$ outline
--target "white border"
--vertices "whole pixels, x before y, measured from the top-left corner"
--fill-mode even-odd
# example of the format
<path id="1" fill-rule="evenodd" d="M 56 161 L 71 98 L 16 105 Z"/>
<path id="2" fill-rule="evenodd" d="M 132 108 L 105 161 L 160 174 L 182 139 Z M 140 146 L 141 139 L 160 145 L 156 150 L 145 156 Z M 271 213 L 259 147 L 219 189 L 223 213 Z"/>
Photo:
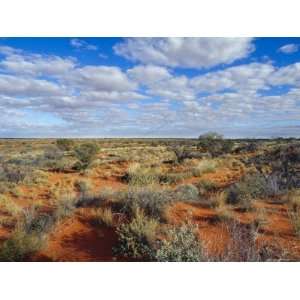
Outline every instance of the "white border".
<path id="1" fill-rule="evenodd" d="M 58 0 L 12 0 L 0 3 L 0 37 L 25 36 L 256 36 L 300 36 L 299 17 L 299 0 L 272 1 L 252 0 L 210 0 L 205 2 L 200 0 L 111 0 L 107 1 L 95 0 L 68 1 Z M 264 299 L 296 299 L 299 295 L 299 263 L 202 263 L 192 264 L 101 263 L 0 263 L 1 298 L 6 299 L 52 299 L 152 299 L 231 299 L 255 300 Z"/>
<path id="2" fill-rule="evenodd" d="M 253 0 L 153 0 L 76 0 L 72 1 L 54 0 L 2 0 L 0 6 L 0 36 L 117 36 L 257 36 L 299 36 L 299 8 L 300 4 L 298 0 L 271 1 Z"/>
<path id="3" fill-rule="evenodd" d="M 0 268 L 1 296 L 5 299 L 41 299 L 45 300 L 62 299 L 140 299 L 146 300 L 163 299 L 237 299 L 251 300 L 268 299 L 276 300 L 289 299 L 296 299 L 299 293 L 299 263 L 1 263 Z"/>

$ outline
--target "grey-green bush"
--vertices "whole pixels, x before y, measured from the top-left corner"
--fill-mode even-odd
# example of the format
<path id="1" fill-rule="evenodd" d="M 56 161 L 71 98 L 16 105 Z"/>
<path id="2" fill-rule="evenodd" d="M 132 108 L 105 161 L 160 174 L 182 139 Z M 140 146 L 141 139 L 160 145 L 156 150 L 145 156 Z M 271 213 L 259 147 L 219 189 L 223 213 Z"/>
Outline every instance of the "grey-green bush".
<path id="1" fill-rule="evenodd" d="M 162 189 L 159 189 L 151 187 L 143 187 L 139 188 L 131 188 L 120 195 L 122 196 L 121 200 L 123 208 L 122 207 L 123 212 L 128 213 L 126 214 L 132 215 L 136 209 L 136 208 L 140 208 L 144 210 L 146 214 L 157 219 L 161 219 L 163 214 L 164 209 L 171 199 L 172 199 L 170 191 Z"/>
<path id="2" fill-rule="evenodd" d="M 157 221 L 146 216 L 144 214 L 141 210 L 137 210 L 135 216 L 130 223 L 124 223 L 120 225 L 117 229 L 118 239 L 118 246 L 114 250 L 116 254 L 135 259 L 144 260 L 153 260 L 154 253 L 153 246 L 156 236 L 156 232 L 158 225 Z"/>
<path id="3" fill-rule="evenodd" d="M 203 253 L 202 246 L 197 236 L 197 226 L 190 223 L 185 223 L 180 226 L 175 226 L 167 230 L 166 235 L 166 239 L 161 240 L 160 245 L 157 250 L 155 254 L 155 260 L 162 262 L 194 262 L 203 261 L 204 257 Z"/>
<path id="4" fill-rule="evenodd" d="M 197 201 L 199 198 L 199 192 L 197 188 L 197 187 L 192 184 L 185 184 L 178 186 L 175 190 L 175 194 L 176 200 L 187 201 Z"/>

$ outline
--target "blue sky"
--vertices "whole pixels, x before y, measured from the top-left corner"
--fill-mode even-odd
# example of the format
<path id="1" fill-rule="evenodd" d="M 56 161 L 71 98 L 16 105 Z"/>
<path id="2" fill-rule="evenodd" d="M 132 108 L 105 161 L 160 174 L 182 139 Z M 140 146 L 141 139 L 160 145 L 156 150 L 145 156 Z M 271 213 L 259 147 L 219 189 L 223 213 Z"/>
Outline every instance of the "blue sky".
<path id="1" fill-rule="evenodd" d="M 228 137 L 251 137 L 300 136 L 300 38 L 1 38 L 0 43 L 0 108 L 2 115 L 0 122 L 0 137 L 195 137 L 204 132 L 213 130 L 222 133 Z"/>

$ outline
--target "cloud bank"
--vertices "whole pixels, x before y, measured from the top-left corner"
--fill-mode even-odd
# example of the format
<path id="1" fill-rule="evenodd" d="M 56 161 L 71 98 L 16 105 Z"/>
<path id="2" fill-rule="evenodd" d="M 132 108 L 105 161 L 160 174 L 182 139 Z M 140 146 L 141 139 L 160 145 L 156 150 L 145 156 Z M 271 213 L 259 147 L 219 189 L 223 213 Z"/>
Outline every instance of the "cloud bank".
<path id="1" fill-rule="evenodd" d="M 134 62 L 133 66 L 125 68 L 118 65 L 104 65 L 98 64 L 82 65 L 77 58 L 26 52 L 22 50 L 6 46 L 0 46 L 0 109 L 2 117 L 0 121 L 0 135 L 6 137 L 47 136 L 52 137 L 63 136 L 78 137 L 141 136 L 192 137 L 209 130 L 216 130 L 230 137 L 246 136 L 267 137 L 279 135 L 286 136 L 299 135 L 300 105 L 300 62 L 278 67 L 274 62 L 239 62 L 241 58 L 249 57 L 255 49 L 252 38 L 131 38 L 118 43 L 113 47 L 116 54 Z M 72 39 L 69 43 L 76 48 L 88 48 L 86 43 Z M 195 70 L 191 74 L 178 71 L 183 68 Z M 223 67 L 214 68 L 219 65 Z"/>

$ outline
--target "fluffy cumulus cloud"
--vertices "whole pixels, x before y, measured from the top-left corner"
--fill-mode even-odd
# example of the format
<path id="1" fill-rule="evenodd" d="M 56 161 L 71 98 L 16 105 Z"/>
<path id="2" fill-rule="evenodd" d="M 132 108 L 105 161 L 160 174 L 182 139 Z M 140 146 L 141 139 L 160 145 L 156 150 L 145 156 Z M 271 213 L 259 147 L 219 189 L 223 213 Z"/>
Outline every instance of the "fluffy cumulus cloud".
<path id="1" fill-rule="evenodd" d="M 75 59 L 67 58 L 62 58 L 58 56 L 48 56 L 37 54 L 28 54 L 24 53 L 20 50 L 7 47 L 0 47 L 0 54 L 6 55 L 4 59 L 0 61 L 0 69 L 1 69 L 9 73 L 29 75 L 36 76 L 43 75 L 56 76 L 54 75 L 60 76 L 68 72 L 74 68 L 76 63 Z"/>
<path id="2" fill-rule="evenodd" d="M 299 49 L 299 45 L 295 44 L 289 44 L 285 45 L 281 47 L 278 49 L 280 53 L 281 52 L 287 54 L 291 54 L 297 52 Z"/>
<path id="3" fill-rule="evenodd" d="M 207 74 L 203 76 L 197 76 L 191 80 L 191 85 L 200 91 L 207 91 L 214 92 L 221 91 L 227 89 L 239 90 L 248 91 L 257 91 L 255 90 L 266 88 L 269 77 L 274 72 L 274 68 L 271 64 L 254 63 L 232 67 L 231 67 L 221 71 L 213 72 Z"/>
<path id="4" fill-rule="evenodd" d="M 116 66 L 110 66 L 92 65 L 80 66 L 74 58 L 67 58 L 30 53 L 26 53 L 22 50 L 1 46 L 0 51 L 2 58 L 0 62 L 0 110 L 5 112 L 9 109 L 11 114 L 14 113 L 18 116 L 4 123 L 16 130 L 27 128 L 26 133 L 33 132 L 39 128 L 43 128 L 43 124 L 36 122 L 42 116 L 46 116 L 47 122 L 45 122 L 43 131 L 47 135 L 62 133 L 77 135 L 87 135 L 91 129 L 96 132 L 97 126 L 112 124 L 114 117 L 126 115 L 126 111 L 122 108 L 123 103 L 134 103 L 148 98 L 138 91 L 138 83 L 130 78 L 128 74 Z M 53 118 L 58 124 L 46 123 Z M 32 119 L 32 113 L 38 118 Z M 9 125 L 14 121 L 16 126 Z M 59 126 L 60 131 L 56 131 Z"/>
<path id="5" fill-rule="evenodd" d="M 123 72 L 118 67 L 98 66 L 86 66 L 81 68 L 78 68 L 69 74 L 65 79 L 70 82 L 81 87 L 90 89 L 94 90 L 105 91 L 130 91 L 136 89 L 136 84 L 128 79 L 127 75 Z"/>
<path id="6" fill-rule="evenodd" d="M 149 85 L 162 80 L 171 78 L 172 77 L 168 70 L 166 68 L 158 66 L 152 65 L 145 65 L 147 66 L 142 65 L 138 65 L 133 68 L 128 70 L 127 72 L 130 77 L 137 82 L 145 85 Z"/>
<path id="7" fill-rule="evenodd" d="M 215 66 L 221 64 L 229 64 L 237 60 L 248 56 L 254 49 L 251 38 L 130 38 L 123 42 L 118 44 L 113 48 L 118 55 L 121 55 L 128 59 L 146 64 L 154 64 L 175 67 L 198 68 L 206 68 Z"/>
<path id="8" fill-rule="evenodd" d="M 27 52 L 6 46 L 0 46 L 0 109 L 2 117 L 0 121 L 0 135 L 5 136 L 168 136 L 196 136 L 205 131 L 216 130 L 228 136 L 251 136 L 298 135 L 300 115 L 300 62 L 279 66 L 272 62 L 260 62 L 251 60 L 239 62 L 239 58 L 246 57 L 254 48 L 251 39 L 172 38 L 164 39 L 142 39 L 127 39 L 115 46 L 116 53 L 137 62 L 126 67 L 119 65 L 84 64 L 72 57 L 52 56 Z M 192 72 L 180 72 L 185 67 L 192 68 Z M 79 41 L 73 41 L 73 47 L 81 47 Z M 220 68 L 206 69 L 221 64 Z M 234 61 L 235 65 L 226 65 Z"/>

